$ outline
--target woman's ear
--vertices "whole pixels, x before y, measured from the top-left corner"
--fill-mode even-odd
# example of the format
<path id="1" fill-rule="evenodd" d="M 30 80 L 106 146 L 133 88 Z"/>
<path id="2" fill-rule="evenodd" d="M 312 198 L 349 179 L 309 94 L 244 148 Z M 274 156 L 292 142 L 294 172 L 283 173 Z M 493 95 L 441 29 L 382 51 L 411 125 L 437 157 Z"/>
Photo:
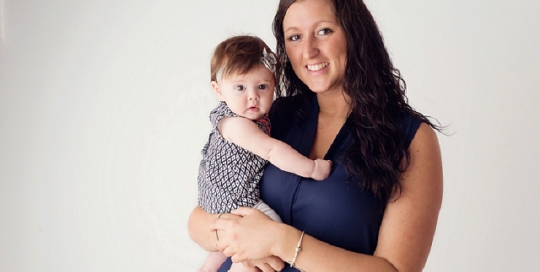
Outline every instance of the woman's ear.
<path id="1" fill-rule="evenodd" d="M 218 100 L 223 101 L 224 101 L 219 84 L 217 81 L 212 81 L 211 84 L 211 86 L 215 93 Z"/>

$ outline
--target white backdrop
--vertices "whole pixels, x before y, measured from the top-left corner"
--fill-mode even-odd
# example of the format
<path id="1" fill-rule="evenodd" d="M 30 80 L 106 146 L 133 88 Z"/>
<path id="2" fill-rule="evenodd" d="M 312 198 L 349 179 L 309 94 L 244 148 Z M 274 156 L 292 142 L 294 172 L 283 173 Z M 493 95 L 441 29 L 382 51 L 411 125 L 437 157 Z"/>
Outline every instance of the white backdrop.
<path id="1" fill-rule="evenodd" d="M 274 47 L 270 24 L 278 1 L 260 0 L 208 1 L 136 0 L 1 0 L 3 38 L 0 44 L 0 271 L 195 271 L 206 255 L 186 234 L 187 217 L 196 203 L 196 177 L 200 151 L 209 133 L 208 112 L 217 104 L 209 86 L 209 60 L 212 49 L 219 41 L 233 34 L 257 34 Z M 438 119 L 452 136 L 440 135 L 445 175 L 444 200 L 433 248 L 425 271 L 540 271 L 540 232 L 538 171 L 540 100 L 540 1 L 472 0 L 468 1 L 368 0 L 368 4 L 378 21 L 396 66 L 401 70 L 407 82 L 410 102 L 415 108 Z"/>

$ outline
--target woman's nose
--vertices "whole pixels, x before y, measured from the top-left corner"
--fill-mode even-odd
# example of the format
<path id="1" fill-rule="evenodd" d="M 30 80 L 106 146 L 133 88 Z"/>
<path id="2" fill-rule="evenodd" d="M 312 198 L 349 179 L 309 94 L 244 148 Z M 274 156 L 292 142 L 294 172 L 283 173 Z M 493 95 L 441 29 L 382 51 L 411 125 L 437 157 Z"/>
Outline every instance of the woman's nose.
<path id="1" fill-rule="evenodd" d="M 314 38 L 309 37 L 304 40 L 304 42 L 303 53 L 304 57 L 308 59 L 312 58 L 318 54 L 319 52 L 316 42 L 314 39 Z"/>

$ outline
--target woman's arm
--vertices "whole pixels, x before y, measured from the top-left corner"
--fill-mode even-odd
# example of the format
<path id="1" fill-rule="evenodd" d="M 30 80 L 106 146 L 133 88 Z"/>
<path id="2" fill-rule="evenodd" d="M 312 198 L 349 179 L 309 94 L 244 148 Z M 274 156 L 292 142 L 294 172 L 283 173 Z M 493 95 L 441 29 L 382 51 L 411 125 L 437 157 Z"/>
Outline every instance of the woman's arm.
<path id="1" fill-rule="evenodd" d="M 410 146 L 411 160 L 406 172 L 402 176 L 403 190 L 400 196 L 388 204 L 380 230 L 377 248 L 373 256 L 351 252 L 320 241 L 308 235 L 304 235 L 300 251 L 294 265 L 304 271 L 421 271 L 427 260 L 434 234 L 442 197 L 442 170 L 440 153 L 437 138 L 433 130 L 423 123 L 418 130 Z M 265 219 L 262 213 L 251 209 L 241 208 L 234 212 L 244 217 L 240 219 L 220 219 L 214 221 L 213 229 L 227 229 L 227 235 L 218 243 L 218 247 L 227 255 L 232 256 L 233 261 L 261 258 L 274 255 L 289 262 L 294 258 L 295 250 L 301 235 L 300 231 L 290 226 Z"/>
<path id="2" fill-rule="evenodd" d="M 403 189 L 400 196 L 388 205 L 382 222 L 378 244 L 375 255 L 385 258 L 395 266 L 398 271 L 421 271 L 425 265 L 431 248 L 443 196 L 443 171 L 439 143 L 435 133 L 427 124 L 422 123 L 415 136 L 409 148 L 410 154 L 410 164 L 406 172 L 402 174 L 402 181 Z"/>
<path id="3" fill-rule="evenodd" d="M 302 155 L 286 143 L 272 138 L 260 130 L 254 122 L 248 119 L 240 117 L 225 117 L 218 123 L 218 129 L 223 138 L 269 161 L 281 170 L 296 174 L 303 177 L 312 178 L 316 180 L 322 180 L 328 177 L 331 170 L 331 162 L 319 159 L 312 160 Z"/>

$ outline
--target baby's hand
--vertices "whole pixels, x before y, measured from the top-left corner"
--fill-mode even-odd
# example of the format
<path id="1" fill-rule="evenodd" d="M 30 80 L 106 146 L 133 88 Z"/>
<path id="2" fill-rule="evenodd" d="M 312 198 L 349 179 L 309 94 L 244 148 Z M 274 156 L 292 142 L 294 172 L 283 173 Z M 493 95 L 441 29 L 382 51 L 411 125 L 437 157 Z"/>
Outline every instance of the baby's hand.
<path id="1" fill-rule="evenodd" d="M 315 180 L 322 180 L 326 179 L 329 175 L 331 170 L 332 164 L 333 163 L 329 160 L 316 159 L 315 161 L 314 159 L 314 169 L 312 174 L 312 178 Z"/>

